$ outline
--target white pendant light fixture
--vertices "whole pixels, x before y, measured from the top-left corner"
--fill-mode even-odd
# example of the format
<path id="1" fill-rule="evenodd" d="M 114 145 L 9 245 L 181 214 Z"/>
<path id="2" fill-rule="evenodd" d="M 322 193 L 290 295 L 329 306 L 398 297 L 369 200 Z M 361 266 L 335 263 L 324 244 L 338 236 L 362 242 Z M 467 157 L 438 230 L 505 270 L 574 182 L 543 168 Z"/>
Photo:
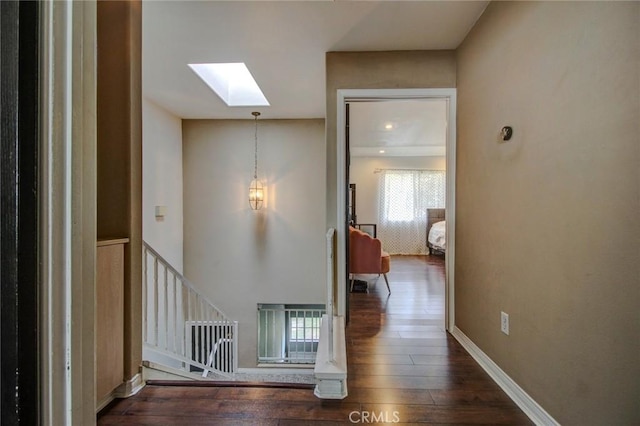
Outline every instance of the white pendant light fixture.
<path id="1" fill-rule="evenodd" d="M 252 114 L 255 118 L 255 133 L 254 137 L 255 147 L 254 151 L 255 155 L 254 170 L 254 176 L 249 188 L 249 201 L 250 205 L 253 210 L 258 210 L 262 208 L 264 201 L 265 190 L 261 181 L 257 177 L 258 155 L 258 139 L 257 134 L 258 124 L 257 124 L 260 113 L 258 112 L 252 112 Z"/>

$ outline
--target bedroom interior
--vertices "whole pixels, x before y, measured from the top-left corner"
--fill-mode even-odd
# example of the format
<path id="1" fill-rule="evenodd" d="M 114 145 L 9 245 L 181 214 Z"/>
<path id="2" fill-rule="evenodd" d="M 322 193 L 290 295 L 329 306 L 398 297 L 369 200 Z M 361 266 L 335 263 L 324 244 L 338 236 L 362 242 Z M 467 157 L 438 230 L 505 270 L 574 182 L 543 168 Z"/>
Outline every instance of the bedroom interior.
<path id="1" fill-rule="evenodd" d="M 427 211 L 427 245 L 429 254 L 440 254 L 444 255 L 446 252 L 446 220 L 445 222 L 446 213 L 446 209 L 429 208 Z"/>
<path id="2" fill-rule="evenodd" d="M 349 104 L 349 176 L 348 217 L 350 226 L 358 229 L 381 241 L 383 250 L 394 256 L 409 256 L 444 255 L 444 228 L 438 236 L 432 235 L 433 242 L 429 242 L 429 235 L 437 231 L 431 229 L 435 223 L 444 220 L 446 151 L 446 103 L 440 100 L 428 99 L 402 99 L 380 101 L 354 102 Z M 380 274 L 351 276 L 350 287 L 352 292 L 368 292 L 370 284 L 376 283 Z M 440 219 L 434 220 L 437 211 Z"/>

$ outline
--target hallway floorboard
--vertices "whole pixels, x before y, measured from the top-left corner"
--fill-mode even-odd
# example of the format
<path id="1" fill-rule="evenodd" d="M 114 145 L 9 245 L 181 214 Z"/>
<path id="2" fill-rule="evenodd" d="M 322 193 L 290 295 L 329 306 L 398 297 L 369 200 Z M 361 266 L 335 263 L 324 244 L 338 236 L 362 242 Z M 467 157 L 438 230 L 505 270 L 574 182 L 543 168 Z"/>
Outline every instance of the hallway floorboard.
<path id="1" fill-rule="evenodd" d="M 450 425 L 488 424 L 493 425 L 530 425 L 530 421 L 523 413 L 444 329 L 444 260 L 438 256 L 393 256 L 391 271 L 388 276 L 392 294 L 388 295 L 383 279 L 371 284 L 369 293 L 351 293 L 350 298 L 350 322 L 347 328 L 348 397 L 341 401 L 318 400 L 310 389 L 237 388 L 229 387 L 148 386 L 135 396 L 111 405 L 99 418 L 98 425 L 271 425 L 312 426 L 378 423 Z"/>

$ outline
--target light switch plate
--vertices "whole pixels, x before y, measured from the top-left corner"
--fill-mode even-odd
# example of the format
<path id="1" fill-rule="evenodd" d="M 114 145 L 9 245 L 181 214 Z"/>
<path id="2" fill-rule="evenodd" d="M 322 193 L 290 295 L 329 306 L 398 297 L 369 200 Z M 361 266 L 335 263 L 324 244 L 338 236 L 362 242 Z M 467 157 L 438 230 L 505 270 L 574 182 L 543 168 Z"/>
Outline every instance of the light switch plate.
<path id="1" fill-rule="evenodd" d="M 155 206 L 155 217 L 158 218 L 163 218 L 166 214 L 166 206 Z"/>
<path id="2" fill-rule="evenodd" d="M 501 312 L 501 330 L 504 334 L 509 335 L 509 316 L 506 312 Z"/>

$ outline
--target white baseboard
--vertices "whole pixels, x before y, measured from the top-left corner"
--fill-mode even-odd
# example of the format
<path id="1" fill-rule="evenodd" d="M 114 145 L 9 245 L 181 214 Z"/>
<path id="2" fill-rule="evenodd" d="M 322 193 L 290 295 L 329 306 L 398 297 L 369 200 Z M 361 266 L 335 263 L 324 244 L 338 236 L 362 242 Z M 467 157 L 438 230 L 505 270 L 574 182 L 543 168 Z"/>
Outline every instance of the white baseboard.
<path id="1" fill-rule="evenodd" d="M 205 381 L 210 380 L 201 376 L 201 373 L 190 372 L 151 361 L 146 360 L 142 361 L 143 377 L 144 381 L 151 380 L 173 380 L 196 381 Z"/>
<path id="2" fill-rule="evenodd" d="M 145 385 L 141 373 L 137 373 L 137 374 L 127 381 L 122 383 L 119 387 L 115 389 L 113 393 L 114 397 L 119 398 L 126 398 L 134 395 L 138 393 Z"/>
<path id="3" fill-rule="evenodd" d="M 314 375 L 314 370 L 308 366 L 310 365 L 298 366 L 285 367 L 262 364 L 257 367 L 253 368 L 246 367 L 241 367 L 236 370 L 240 374 L 271 375 L 287 374 Z"/>
<path id="4" fill-rule="evenodd" d="M 233 374 L 233 378 L 214 374 L 207 377 L 202 377 L 201 373 L 188 372 L 184 370 L 171 367 L 151 361 L 146 360 L 142 362 L 143 374 L 143 380 L 174 380 L 197 381 L 244 381 L 298 383 L 308 383 L 314 380 L 314 370 L 305 365 L 303 369 L 297 366 L 289 368 L 280 366 L 276 367 L 238 368 L 237 372 Z"/>
<path id="5" fill-rule="evenodd" d="M 250 382 L 264 382 L 289 383 L 310 384 L 315 383 L 315 377 L 312 370 L 307 366 L 304 368 L 299 368 L 295 367 L 289 368 L 283 367 L 275 368 L 269 367 L 247 368 L 238 368 L 237 372 L 234 376 L 236 380 Z"/>
<path id="6" fill-rule="evenodd" d="M 559 423 L 549 414 L 529 395 L 494 362 L 470 339 L 458 328 L 454 326 L 453 330 L 451 333 L 456 339 L 514 402 L 536 425 L 547 426 L 559 426 Z"/>
<path id="7" fill-rule="evenodd" d="M 110 403 L 117 398 L 126 398 L 134 395 L 138 393 L 145 385 L 141 373 L 137 373 L 137 374 L 127 381 L 120 385 L 104 398 L 96 404 L 96 414 Z"/>

